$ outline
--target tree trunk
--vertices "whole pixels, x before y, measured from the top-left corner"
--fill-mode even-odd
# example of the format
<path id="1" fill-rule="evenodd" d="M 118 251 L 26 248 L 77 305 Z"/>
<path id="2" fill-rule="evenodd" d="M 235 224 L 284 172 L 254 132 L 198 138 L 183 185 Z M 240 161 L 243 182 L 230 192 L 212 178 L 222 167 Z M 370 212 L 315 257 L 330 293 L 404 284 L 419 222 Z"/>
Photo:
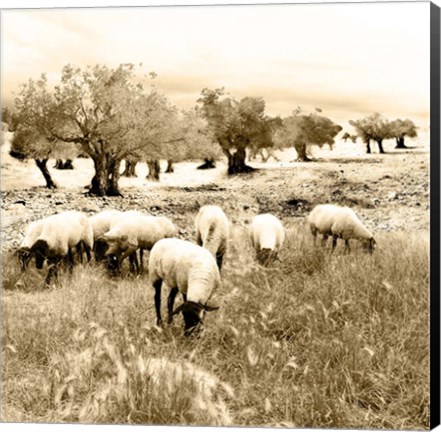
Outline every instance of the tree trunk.
<path id="1" fill-rule="evenodd" d="M 382 139 L 378 139 L 377 141 L 376 139 L 379 148 L 379 152 L 382 154 L 384 154 L 385 153 L 382 145 L 382 141 L 383 141 Z"/>
<path id="2" fill-rule="evenodd" d="M 232 174 L 248 172 L 255 170 L 250 166 L 246 165 L 245 160 L 246 156 L 246 152 L 245 148 L 239 148 L 236 152 L 232 154 L 228 151 L 228 174 Z"/>
<path id="3" fill-rule="evenodd" d="M 71 159 L 67 159 L 64 164 L 63 167 L 63 169 L 68 170 L 72 170 L 74 169 L 73 162 Z"/>
<path id="4" fill-rule="evenodd" d="M 369 154 L 371 153 L 370 140 L 367 140 L 366 143 L 367 149 L 367 153 Z"/>
<path id="5" fill-rule="evenodd" d="M 72 162 L 72 160 L 68 159 L 67 159 L 64 163 L 62 159 L 57 159 L 55 164 L 54 167 L 55 168 L 61 170 L 73 170 L 74 168 Z"/>
<path id="6" fill-rule="evenodd" d="M 121 196 L 118 185 L 120 174 L 119 175 L 120 160 L 111 157 L 111 155 L 105 154 L 98 154 L 94 159 L 95 174 L 92 179 L 90 188 L 88 193 L 89 195 L 104 196 Z"/>
<path id="7" fill-rule="evenodd" d="M 48 159 L 35 159 L 36 164 L 42 173 L 46 182 L 46 187 L 50 189 L 53 189 L 58 188 L 52 179 L 47 167 L 47 163 Z"/>
<path id="8" fill-rule="evenodd" d="M 167 163 L 167 167 L 165 172 L 168 173 L 172 173 L 174 172 L 173 161 L 174 160 L 168 160 Z"/>
<path id="9" fill-rule="evenodd" d="M 151 181 L 159 181 L 160 177 L 160 164 L 158 160 L 149 160 L 151 161 L 147 161 L 148 169 L 149 169 L 148 174 L 146 178 Z"/>
<path id="10" fill-rule="evenodd" d="M 137 162 L 135 161 L 131 161 L 126 159 L 125 162 L 125 168 L 123 174 L 122 172 L 122 176 L 129 177 L 136 177 L 135 169 L 136 169 Z"/>
<path id="11" fill-rule="evenodd" d="M 304 162 L 308 162 L 312 160 L 307 156 L 306 149 L 307 148 L 306 144 L 302 143 L 301 144 L 297 144 L 295 147 L 295 149 L 297 152 L 297 161 Z"/>
<path id="12" fill-rule="evenodd" d="M 215 163 L 213 159 L 209 159 L 205 158 L 204 161 L 205 162 L 196 168 L 201 170 L 206 169 L 210 169 L 215 168 Z"/>
<path id="13" fill-rule="evenodd" d="M 108 163 L 108 169 L 109 177 L 107 191 L 106 195 L 111 196 L 122 196 L 119 190 L 118 184 L 120 176 L 120 165 L 121 161 L 118 159 L 111 159 Z"/>
<path id="14" fill-rule="evenodd" d="M 404 137 L 398 137 L 400 138 L 396 138 L 396 147 L 394 148 L 401 149 L 407 149 L 404 142 Z"/>

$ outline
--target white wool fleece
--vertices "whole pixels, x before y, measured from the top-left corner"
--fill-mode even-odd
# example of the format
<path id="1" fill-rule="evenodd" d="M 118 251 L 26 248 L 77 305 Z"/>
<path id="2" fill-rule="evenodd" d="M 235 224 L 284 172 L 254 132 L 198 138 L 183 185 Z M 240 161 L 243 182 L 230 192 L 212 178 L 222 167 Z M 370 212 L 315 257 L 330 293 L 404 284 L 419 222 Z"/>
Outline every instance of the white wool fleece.
<path id="1" fill-rule="evenodd" d="M 117 219 L 123 215 L 123 212 L 116 210 L 104 210 L 104 211 L 89 217 L 89 221 L 92 227 L 94 236 L 94 240 L 96 240 L 109 231 Z"/>
<path id="2" fill-rule="evenodd" d="M 120 217 L 114 227 L 106 233 L 103 237 L 110 245 L 112 250 L 112 243 L 119 243 L 122 238 L 126 236 L 128 242 L 132 247 L 150 250 L 157 241 L 163 238 L 171 237 L 176 234 L 177 230 L 174 224 L 167 218 L 134 213 L 130 214 L 127 212 Z"/>
<path id="3" fill-rule="evenodd" d="M 48 245 L 51 256 L 66 256 L 70 248 L 77 246 L 82 240 L 88 248 L 93 248 L 93 230 L 86 215 L 77 211 L 69 211 L 50 216 L 43 220 L 44 224 L 41 233 L 36 240 L 44 240 Z"/>
<path id="4" fill-rule="evenodd" d="M 356 215 L 353 210 L 347 207 L 343 207 L 345 208 L 341 208 L 334 221 L 331 228 L 332 234 L 336 235 L 341 238 L 346 240 L 353 239 L 368 240 L 373 237 L 372 233 L 364 226 L 360 220 Z"/>
<path id="5" fill-rule="evenodd" d="M 218 287 L 220 283 L 220 274 L 215 259 L 209 251 L 202 247 L 185 240 L 171 238 L 158 241 L 152 249 L 149 258 L 149 276 L 151 286 L 156 280 L 161 279 L 170 288 L 178 288 L 180 292 L 187 295 L 187 300 L 205 305 L 213 293 Z"/>
<path id="6" fill-rule="evenodd" d="M 20 248 L 25 249 L 31 249 L 34 244 L 41 233 L 43 229 L 45 219 L 41 220 L 35 221 L 29 224 L 26 230 L 25 235 L 20 245 Z"/>
<path id="7" fill-rule="evenodd" d="M 219 206 L 211 205 L 207 205 L 202 207 L 201 206 L 195 221 L 196 233 L 203 247 L 209 250 L 214 255 L 220 251 L 221 253 L 225 253 L 229 235 L 229 221 L 223 210 Z"/>
<path id="8" fill-rule="evenodd" d="M 254 217 L 249 228 L 249 232 L 252 244 L 256 251 L 259 251 L 263 249 L 269 249 L 276 252 L 281 248 L 285 239 L 285 232 L 282 223 L 278 218 L 271 214 L 262 214 Z"/>

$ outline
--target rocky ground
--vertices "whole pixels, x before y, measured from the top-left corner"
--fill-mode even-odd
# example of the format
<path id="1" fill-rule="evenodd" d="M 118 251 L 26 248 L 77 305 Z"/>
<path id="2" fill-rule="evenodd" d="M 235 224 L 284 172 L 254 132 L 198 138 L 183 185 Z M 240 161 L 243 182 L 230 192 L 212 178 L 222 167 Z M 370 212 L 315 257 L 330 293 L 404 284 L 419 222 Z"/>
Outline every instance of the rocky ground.
<path id="1" fill-rule="evenodd" d="M 221 205 L 235 224 L 245 224 L 255 213 L 272 212 L 282 218 L 286 224 L 302 224 L 305 216 L 315 204 L 329 202 L 352 206 L 366 224 L 375 231 L 403 231 L 427 233 L 429 226 L 429 154 L 427 144 L 401 152 L 391 149 L 387 155 L 365 155 L 361 147 L 352 147 L 349 156 L 345 150 L 349 144 L 340 143 L 334 151 L 324 150 L 315 154 L 317 161 L 308 163 L 289 162 L 295 154 L 289 152 L 279 155 L 281 161 L 265 163 L 251 162 L 258 169 L 254 172 L 230 178 L 225 174 L 226 168 L 222 161 L 215 170 L 199 171 L 195 162 L 177 164 L 173 174 L 162 174 L 161 183 L 152 183 L 145 180 L 146 168 L 143 164 L 138 167 L 136 178 L 121 178 L 122 198 L 95 198 L 86 196 L 84 187 L 88 184 L 92 175 L 92 168 L 89 160 L 79 159 L 74 162 L 75 171 L 58 171 L 49 166 L 59 188 L 53 191 L 45 189 L 42 177 L 32 161 L 19 162 L 11 158 L 3 145 L 1 162 L 2 194 L 1 210 L 2 250 L 13 249 L 19 244 L 26 226 L 29 222 L 54 213 L 74 209 L 83 211 L 90 215 L 107 208 L 125 209 L 141 209 L 154 214 L 163 214 L 171 217 L 181 229 L 181 236 L 191 235 L 193 229 L 189 223 L 189 215 L 195 215 L 200 205 L 212 203 Z"/>

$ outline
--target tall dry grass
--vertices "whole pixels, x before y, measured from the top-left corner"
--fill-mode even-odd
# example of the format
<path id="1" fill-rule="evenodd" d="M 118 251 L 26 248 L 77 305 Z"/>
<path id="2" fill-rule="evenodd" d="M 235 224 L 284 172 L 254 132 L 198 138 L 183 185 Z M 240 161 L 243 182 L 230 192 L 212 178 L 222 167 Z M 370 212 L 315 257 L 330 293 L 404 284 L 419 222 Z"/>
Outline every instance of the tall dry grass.
<path id="1" fill-rule="evenodd" d="M 235 229 L 223 272 L 223 284 L 216 297 L 222 308 L 207 315 L 205 330 L 198 337 L 184 338 L 181 317 L 170 327 L 159 329 L 154 326 L 153 291 L 147 286 L 147 276 L 112 278 L 95 265 L 74 268 L 74 274 L 62 273 L 58 286 L 44 289 L 42 276 L 32 268 L 23 276 L 14 257 L 3 257 L 2 383 L 2 421 L 29 421 L 109 423 L 242 425 L 308 427 L 428 429 L 429 425 L 429 338 L 428 239 L 402 234 L 379 234 L 377 252 L 368 256 L 356 248 L 351 255 L 344 255 L 340 246 L 335 253 L 313 246 L 311 238 L 301 226 L 290 229 L 281 257 L 283 262 L 266 269 L 256 264 L 243 229 Z"/>

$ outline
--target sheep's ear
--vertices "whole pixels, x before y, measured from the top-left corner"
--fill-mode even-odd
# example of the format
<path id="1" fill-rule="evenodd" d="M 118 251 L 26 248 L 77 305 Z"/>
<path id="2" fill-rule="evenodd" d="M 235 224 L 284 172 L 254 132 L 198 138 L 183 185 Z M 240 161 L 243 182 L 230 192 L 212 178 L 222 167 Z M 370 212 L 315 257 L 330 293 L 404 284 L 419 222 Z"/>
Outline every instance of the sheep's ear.
<path id="1" fill-rule="evenodd" d="M 179 313 L 183 310 L 185 303 L 182 303 L 178 308 L 173 311 L 172 315 L 175 315 Z"/>
<path id="2" fill-rule="evenodd" d="M 221 307 L 219 306 L 209 305 L 207 304 L 203 306 L 204 310 L 208 312 L 208 311 L 212 311 L 217 310 Z"/>

